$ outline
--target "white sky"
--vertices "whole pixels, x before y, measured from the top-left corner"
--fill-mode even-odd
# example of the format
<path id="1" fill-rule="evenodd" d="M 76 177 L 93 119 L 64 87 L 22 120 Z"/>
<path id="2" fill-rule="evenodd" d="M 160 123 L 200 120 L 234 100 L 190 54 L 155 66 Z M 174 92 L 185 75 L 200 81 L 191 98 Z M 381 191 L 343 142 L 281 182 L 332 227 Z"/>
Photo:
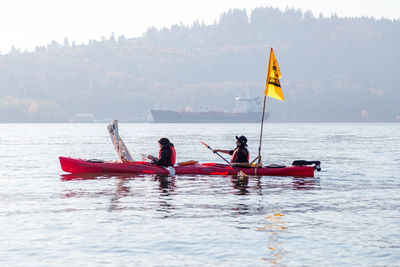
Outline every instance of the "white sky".
<path id="1" fill-rule="evenodd" d="M 157 28 L 168 27 L 174 24 L 180 24 L 191 25 L 195 20 L 202 21 L 208 25 L 219 19 L 221 13 L 233 8 L 246 8 L 249 13 L 255 8 L 272 6 L 284 10 L 286 7 L 312 11 L 316 17 L 321 13 L 325 16 L 329 16 L 334 13 L 341 17 L 370 16 L 380 19 L 382 17 L 393 19 L 400 19 L 400 0 L 48 0 L 47 0 L 1 0 L 0 5 L 0 55 L 8 52 L 12 45 L 22 50 L 27 49 L 31 51 L 37 46 L 48 45 L 53 39 L 62 44 L 64 37 L 77 44 L 86 43 L 91 39 L 100 39 L 103 35 L 108 39 L 112 32 L 117 36 L 124 34 L 126 38 L 141 36 L 148 28 L 153 26 Z"/>

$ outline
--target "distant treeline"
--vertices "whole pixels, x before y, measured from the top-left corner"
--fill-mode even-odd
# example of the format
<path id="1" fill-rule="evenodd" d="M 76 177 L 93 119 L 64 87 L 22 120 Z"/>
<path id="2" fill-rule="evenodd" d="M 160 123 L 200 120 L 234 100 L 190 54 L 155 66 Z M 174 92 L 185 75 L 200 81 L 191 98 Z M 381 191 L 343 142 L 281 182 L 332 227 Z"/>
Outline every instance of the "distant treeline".
<path id="1" fill-rule="evenodd" d="M 283 76 L 281 81 L 285 98 L 284 104 L 268 98 L 267 106 L 271 113 L 270 120 L 301 122 L 400 121 L 400 20 L 366 18 L 314 17 L 312 13 L 293 9 L 282 11 L 272 8 L 257 8 L 248 16 L 245 10 L 231 10 L 221 15 L 219 21 L 207 26 L 197 22 L 190 26 L 178 25 L 163 29 L 149 28 L 143 37 L 127 39 L 123 36 L 112 36 L 98 40 L 91 40 L 88 45 L 77 45 L 66 38 L 62 45 L 54 41 L 45 47 L 37 47 L 34 52 L 21 52 L 14 48 L 7 54 L 0 56 L 0 122 L 57 122 L 80 121 L 76 114 L 92 114 L 99 121 L 117 118 L 123 121 L 136 121 L 147 117 L 149 108 L 154 107 L 179 110 L 189 106 L 194 110 L 202 106 L 218 110 L 232 110 L 235 96 L 250 97 L 263 96 L 269 52 L 269 48 L 273 47 Z"/>

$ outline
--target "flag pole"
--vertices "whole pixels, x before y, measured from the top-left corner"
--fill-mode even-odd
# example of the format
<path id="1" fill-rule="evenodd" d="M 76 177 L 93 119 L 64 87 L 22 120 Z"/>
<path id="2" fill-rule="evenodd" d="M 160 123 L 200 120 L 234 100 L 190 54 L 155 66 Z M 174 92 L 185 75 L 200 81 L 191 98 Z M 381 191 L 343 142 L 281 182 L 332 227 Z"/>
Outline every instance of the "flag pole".
<path id="1" fill-rule="evenodd" d="M 263 109 L 261 125 L 260 139 L 258 151 L 259 152 L 258 157 L 258 163 L 260 164 L 262 163 L 261 152 L 262 139 L 263 129 L 264 118 L 265 110 L 266 100 L 266 96 L 264 96 Z"/>

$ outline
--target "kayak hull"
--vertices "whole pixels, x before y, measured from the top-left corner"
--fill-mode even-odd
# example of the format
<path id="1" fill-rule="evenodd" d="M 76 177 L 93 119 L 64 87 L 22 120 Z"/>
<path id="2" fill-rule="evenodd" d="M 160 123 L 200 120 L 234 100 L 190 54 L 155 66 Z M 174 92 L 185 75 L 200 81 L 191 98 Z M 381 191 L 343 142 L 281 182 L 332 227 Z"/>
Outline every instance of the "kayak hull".
<path id="1" fill-rule="evenodd" d="M 71 158 L 69 157 L 59 157 L 62 170 L 69 173 L 121 173 L 144 174 L 162 174 L 166 175 L 170 172 L 162 167 L 146 162 L 106 162 Z M 310 166 L 280 166 L 276 167 L 246 168 L 238 168 L 246 174 L 254 176 L 283 176 L 306 177 L 314 177 L 314 167 Z M 197 175 L 237 175 L 238 171 L 229 165 L 216 163 L 204 163 L 202 164 L 198 164 L 182 166 L 174 166 L 176 174 Z"/>

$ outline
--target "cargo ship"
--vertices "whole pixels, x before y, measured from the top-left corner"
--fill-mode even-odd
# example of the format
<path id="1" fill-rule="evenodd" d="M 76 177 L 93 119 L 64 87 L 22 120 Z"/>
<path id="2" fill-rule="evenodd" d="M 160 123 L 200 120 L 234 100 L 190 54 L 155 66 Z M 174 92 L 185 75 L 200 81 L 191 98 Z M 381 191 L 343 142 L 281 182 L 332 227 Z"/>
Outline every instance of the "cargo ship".
<path id="1" fill-rule="evenodd" d="M 209 111 L 207 107 L 201 107 L 198 112 L 188 111 L 178 111 L 158 109 L 151 109 L 150 112 L 152 118 L 152 122 L 157 123 L 256 123 L 261 121 L 262 117 L 262 109 L 261 98 L 245 98 L 235 97 L 235 106 L 232 112 L 218 111 Z M 265 112 L 264 120 L 267 120 L 269 116 L 269 112 Z"/>

